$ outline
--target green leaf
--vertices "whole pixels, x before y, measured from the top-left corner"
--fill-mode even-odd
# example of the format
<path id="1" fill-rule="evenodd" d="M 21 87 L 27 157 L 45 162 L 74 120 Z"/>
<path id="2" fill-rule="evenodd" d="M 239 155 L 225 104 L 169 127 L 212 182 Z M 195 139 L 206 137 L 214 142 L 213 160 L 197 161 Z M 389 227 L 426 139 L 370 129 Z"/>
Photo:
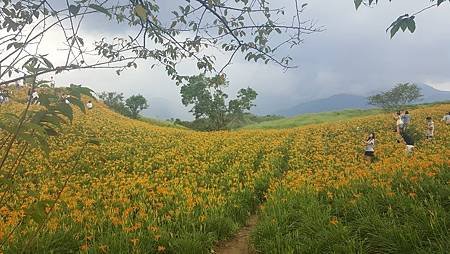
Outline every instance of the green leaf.
<path id="1" fill-rule="evenodd" d="M 9 178 L 1 177 L 0 180 L 0 186 L 12 186 L 14 182 L 13 182 L 11 178 Z"/>
<path id="2" fill-rule="evenodd" d="M 362 0 L 354 0 L 354 2 L 356 10 L 358 10 L 358 9 L 362 3 Z"/>
<path id="3" fill-rule="evenodd" d="M 33 133 L 35 135 L 45 135 L 45 131 L 43 127 L 36 123 L 32 122 L 26 122 L 28 123 L 23 123 L 23 131 L 28 131 L 29 133 Z"/>
<path id="4" fill-rule="evenodd" d="M 84 104 L 80 99 L 72 97 L 70 97 L 66 99 L 70 102 L 70 103 L 75 105 L 84 113 L 86 113 Z"/>
<path id="5" fill-rule="evenodd" d="M 407 27 L 408 19 L 403 19 L 405 20 L 401 20 L 399 23 L 400 27 L 403 32 L 406 31 Z"/>
<path id="6" fill-rule="evenodd" d="M 73 120 L 73 111 L 71 107 L 67 104 L 63 102 L 60 103 L 53 107 L 53 109 L 69 119 L 71 123 Z"/>
<path id="7" fill-rule="evenodd" d="M 47 59 L 44 57 L 42 57 L 42 59 L 47 67 L 50 69 L 53 69 L 54 67 L 52 63 Z"/>
<path id="8" fill-rule="evenodd" d="M 134 10 L 137 16 L 142 20 L 147 20 L 148 14 L 146 9 L 142 5 L 138 4 L 139 5 L 136 5 Z"/>
<path id="9" fill-rule="evenodd" d="M 412 16 L 412 17 L 408 19 L 407 23 L 407 27 L 410 32 L 413 33 L 414 33 L 414 32 L 416 29 L 416 24 L 414 18 L 414 16 Z"/>
<path id="10" fill-rule="evenodd" d="M 438 0 L 437 2 L 437 6 L 441 6 L 439 5 L 446 1 L 447 0 Z"/>
<path id="11" fill-rule="evenodd" d="M 57 136 L 59 133 L 53 128 L 47 127 L 46 129 L 45 127 L 46 134 L 49 136 Z"/>
<path id="12" fill-rule="evenodd" d="M 56 100 L 57 98 L 56 96 L 48 94 L 41 94 L 39 97 L 40 106 L 41 105 L 47 107 L 51 104 L 51 102 Z"/>
<path id="13" fill-rule="evenodd" d="M 76 97 L 80 98 L 80 95 L 85 95 L 89 97 L 93 98 L 93 94 L 95 94 L 95 92 L 89 88 L 88 87 L 84 87 L 80 85 L 77 85 L 71 84 L 69 88 L 68 89 L 71 94 L 72 95 Z"/>
<path id="14" fill-rule="evenodd" d="M 26 211 L 26 215 L 28 216 L 34 221 L 39 224 L 44 223 L 47 217 L 46 208 L 54 204 L 54 201 L 50 200 L 39 200 L 31 205 Z"/>
<path id="15" fill-rule="evenodd" d="M 89 7 L 95 10 L 105 14 L 109 17 L 111 18 L 112 16 L 110 12 L 108 10 L 101 6 L 96 4 L 89 4 Z"/>
<path id="16" fill-rule="evenodd" d="M 11 113 L 2 113 L 4 114 L 0 114 L 0 129 L 4 130 L 10 133 L 16 132 L 15 131 L 18 125 L 19 120 L 18 116 L 15 115 Z"/>
<path id="17" fill-rule="evenodd" d="M 63 123 L 67 123 L 66 122 L 63 118 L 57 117 L 59 116 L 52 114 L 48 113 L 43 117 L 41 118 L 40 122 L 43 123 L 47 123 L 52 125 L 56 127 L 60 127 Z"/>
<path id="18" fill-rule="evenodd" d="M 400 25 L 398 21 L 391 29 L 390 33 L 391 37 L 392 39 L 396 33 L 397 33 L 400 28 Z"/>
<path id="19" fill-rule="evenodd" d="M 69 7 L 69 11 L 71 14 L 76 15 L 78 14 L 80 9 L 80 5 L 70 5 Z"/>
<path id="20" fill-rule="evenodd" d="M 17 136 L 17 140 L 25 142 L 33 148 L 41 148 L 41 146 L 40 142 L 37 141 L 35 137 L 34 137 L 29 133 L 19 133 L 21 134 Z"/>
<path id="21" fill-rule="evenodd" d="M 43 223 L 46 218 L 45 207 L 34 206 L 34 207 L 28 210 L 26 214 L 35 222 L 38 224 L 39 224 Z"/>
<path id="22" fill-rule="evenodd" d="M 98 138 L 94 137 L 90 137 L 88 140 L 88 142 L 89 144 L 100 145 L 100 140 L 99 142 Z"/>

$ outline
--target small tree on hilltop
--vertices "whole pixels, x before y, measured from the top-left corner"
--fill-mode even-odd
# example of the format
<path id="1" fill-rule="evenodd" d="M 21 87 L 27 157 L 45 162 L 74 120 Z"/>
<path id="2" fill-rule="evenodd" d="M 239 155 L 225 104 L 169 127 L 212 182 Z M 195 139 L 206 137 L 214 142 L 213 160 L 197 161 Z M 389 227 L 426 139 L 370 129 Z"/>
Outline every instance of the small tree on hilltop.
<path id="1" fill-rule="evenodd" d="M 240 89 L 237 95 L 237 99 L 231 100 L 229 102 L 229 106 L 228 106 L 230 113 L 238 116 L 242 116 L 244 113 L 244 111 L 248 111 L 254 106 L 253 102 L 256 98 L 257 94 L 252 88 L 249 87 L 245 89 Z"/>
<path id="2" fill-rule="evenodd" d="M 141 111 L 149 107 L 149 106 L 147 103 L 147 101 L 142 95 L 138 94 L 139 95 L 134 95 L 126 99 L 125 103 L 126 105 L 129 109 L 131 114 L 130 117 L 136 119 L 138 118 L 140 110 Z"/>
<path id="3" fill-rule="evenodd" d="M 124 98 L 123 93 L 111 92 L 102 92 L 99 96 L 100 99 L 108 106 L 112 108 L 116 105 L 123 103 Z"/>
<path id="4" fill-rule="evenodd" d="M 386 110 L 393 110 L 393 109 L 397 110 L 413 102 L 418 100 L 423 95 L 420 93 L 420 89 L 417 85 L 408 83 L 399 84 L 390 90 L 373 96 L 368 97 L 368 103 L 375 106 L 380 107 Z"/>
<path id="5" fill-rule="evenodd" d="M 125 116 L 129 117 L 131 116 L 131 112 L 129 108 L 125 105 L 123 93 L 111 92 L 102 92 L 99 96 L 100 99 L 111 109 L 116 112 Z"/>
<path id="6" fill-rule="evenodd" d="M 209 120 L 212 125 L 212 129 L 217 130 L 224 129 L 230 121 L 234 118 L 242 116 L 245 112 L 249 110 L 254 106 L 253 102 L 256 98 L 257 94 L 252 88 L 242 89 L 238 92 L 237 98 L 229 101 L 227 105 L 226 100 L 229 96 L 221 90 L 228 85 L 228 82 L 223 75 L 213 77 L 209 78 L 202 74 L 201 75 L 190 77 L 187 83 L 181 87 L 182 102 L 184 106 L 193 105 L 191 110 L 196 120 L 206 119 Z"/>

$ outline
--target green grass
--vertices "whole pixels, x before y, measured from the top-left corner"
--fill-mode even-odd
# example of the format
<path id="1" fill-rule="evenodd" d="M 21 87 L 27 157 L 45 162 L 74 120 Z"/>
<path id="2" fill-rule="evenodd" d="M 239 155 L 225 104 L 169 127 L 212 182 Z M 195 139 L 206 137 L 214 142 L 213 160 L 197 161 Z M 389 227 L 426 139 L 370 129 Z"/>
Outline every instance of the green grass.
<path id="1" fill-rule="evenodd" d="M 378 114 L 386 112 L 381 109 L 347 109 L 349 110 L 326 112 L 316 113 L 312 113 L 304 114 L 292 117 L 265 121 L 253 124 L 249 124 L 242 127 L 241 129 L 277 129 L 292 128 L 306 125 L 315 124 L 338 121 Z M 416 109 L 430 107 L 437 105 L 444 104 L 450 104 L 450 100 L 445 102 L 427 103 L 412 105 L 408 105 L 407 109 L 411 110 Z"/>
<path id="2" fill-rule="evenodd" d="M 327 190 L 317 193 L 308 189 L 298 192 L 292 192 L 285 188 L 280 188 L 267 204 L 258 224 L 252 235 L 253 242 L 258 252 L 265 253 L 448 253 L 450 246 L 448 239 L 450 222 L 448 197 L 450 193 L 450 189 L 448 185 L 450 168 L 446 167 L 435 177 L 422 176 L 420 182 L 416 183 L 406 180 L 400 175 L 395 179 L 392 185 L 393 195 L 387 195 L 386 191 L 363 181 L 344 188 Z M 327 198 L 328 190 L 336 194 L 333 199 Z M 359 199 L 354 199 L 355 192 L 361 195 Z M 337 218 L 336 223 L 329 223 L 333 217 Z M 416 197 L 409 196 L 411 192 L 416 193 Z"/>
<path id="3" fill-rule="evenodd" d="M 349 110 L 345 110 L 336 112 L 313 113 L 300 115 L 294 117 L 262 122 L 260 123 L 248 125 L 241 129 L 274 129 L 291 128 L 306 125 L 345 120 L 357 117 L 361 117 L 371 115 L 382 113 L 383 111 L 379 109 L 370 109 L 366 110 L 356 109 Z"/>

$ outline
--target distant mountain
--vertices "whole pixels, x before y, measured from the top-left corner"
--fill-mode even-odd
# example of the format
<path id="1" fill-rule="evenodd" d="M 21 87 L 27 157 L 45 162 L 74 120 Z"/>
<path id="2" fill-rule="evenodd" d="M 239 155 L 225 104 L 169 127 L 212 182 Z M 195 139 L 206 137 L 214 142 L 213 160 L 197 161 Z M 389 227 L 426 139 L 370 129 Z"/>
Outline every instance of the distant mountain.
<path id="1" fill-rule="evenodd" d="M 293 116 L 308 113 L 314 113 L 330 111 L 337 111 L 345 109 L 363 109 L 372 108 L 372 106 L 367 103 L 367 96 L 356 95 L 346 94 L 338 94 L 329 97 L 300 103 L 295 106 L 281 111 L 275 112 L 275 114 L 286 116 Z M 446 101 L 450 100 L 450 91 L 444 91 L 438 90 L 432 87 L 425 84 L 418 84 L 418 86 L 421 90 L 423 97 L 416 103 L 428 103 L 442 101 Z"/>
<path id="2" fill-rule="evenodd" d="M 421 92 L 423 95 L 422 99 L 417 103 L 428 103 L 442 101 L 446 101 L 450 100 L 450 91 L 442 91 L 425 84 L 417 84 L 417 85 L 421 90 Z"/>
<path id="3" fill-rule="evenodd" d="M 285 116 L 293 116 L 308 113 L 314 113 L 330 111 L 336 111 L 346 109 L 364 109 L 372 107 L 367 104 L 367 98 L 363 96 L 347 94 L 338 94 L 327 98 L 319 99 L 307 102 L 301 103 L 295 106 L 288 109 L 277 112 L 277 114 Z"/>

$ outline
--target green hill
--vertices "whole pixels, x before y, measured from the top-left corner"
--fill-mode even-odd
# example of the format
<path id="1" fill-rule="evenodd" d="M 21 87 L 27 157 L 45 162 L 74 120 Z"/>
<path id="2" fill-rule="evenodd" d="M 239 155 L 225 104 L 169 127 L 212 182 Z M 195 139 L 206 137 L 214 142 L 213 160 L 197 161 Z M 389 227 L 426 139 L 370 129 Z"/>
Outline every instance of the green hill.
<path id="1" fill-rule="evenodd" d="M 154 118 L 146 117 L 141 116 L 138 120 L 157 126 L 162 127 L 176 128 L 183 129 L 187 129 L 186 127 L 178 124 L 167 121 L 155 119 Z"/>
<path id="2" fill-rule="evenodd" d="M 271 121 L 267 121 L 255 124 L 247 125 L 241 129 L 276 129 L 291 128 L 305 125 L 314 124 L 344 120 L 357 117 L 361 117 L 371 115 L 378 114 L 383 111 L 379 109 L 359 110 L 361 109 L 351 109 L 353 110 L 348 110 L 333 112 L 313 113 L 300 115 L 293 117 L 280 119 Z"/>

